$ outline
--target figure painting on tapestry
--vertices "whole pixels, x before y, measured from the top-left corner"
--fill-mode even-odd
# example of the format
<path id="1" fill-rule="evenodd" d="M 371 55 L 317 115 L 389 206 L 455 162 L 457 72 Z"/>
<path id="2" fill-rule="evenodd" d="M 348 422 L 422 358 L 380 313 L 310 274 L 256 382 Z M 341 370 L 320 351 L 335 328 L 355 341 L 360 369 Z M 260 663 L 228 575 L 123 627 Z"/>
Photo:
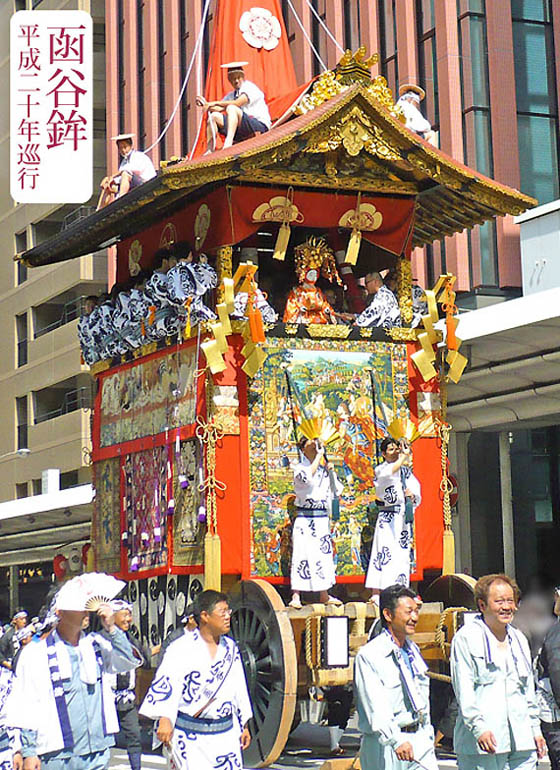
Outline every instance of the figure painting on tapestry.
<path id="1" fill-rule="evenodd" d="M 100 446 L 104 447 L 160 433 L 168 426 L 172 428 L 194 423 L 195 397 L 195 372 L 196 346 L 179 347 L 171 354 L 157 356 L 118 370 L 102 378 L 101 384 L 100 433 Z"/>
<path id="2" fill-rule="evenodd" d="M 363 572 L 363 548 L 368 529 L 368 510 L 375 497 L 373 486 L 375 464 L 382 462 L 378 444 L 387 434 L 387 426 L 394 417 L 408 417 L 408 387 L 406 347 L 398 344 L 376 343 L 363 353 L 364 343 L 276 339 L 269 342 L 265 364 L 251 383 L 249 397 L 252 530 L 252 575 L 288 577 L 290 565 L 290 534 L 293 515 L 293 465 L 298 462 L 295 442 L 301 435 L 296 426 L 303 419 L 319 418 L 335 437 L 327 446 L 328 457 L 344 487 L 340 497 L 340 520 L 331 522 L 337 575 L 357 575 Z"/>

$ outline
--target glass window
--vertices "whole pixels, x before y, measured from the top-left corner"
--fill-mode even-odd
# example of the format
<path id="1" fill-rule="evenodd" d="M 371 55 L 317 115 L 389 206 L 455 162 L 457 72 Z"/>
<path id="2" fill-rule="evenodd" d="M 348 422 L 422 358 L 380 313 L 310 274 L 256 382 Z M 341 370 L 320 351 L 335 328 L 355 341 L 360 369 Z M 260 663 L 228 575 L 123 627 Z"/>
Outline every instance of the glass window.
<path id="1" fill-rule="evenodd" d="M 360 46 L 360 8 L 359 3 L 355 0 L 343 0 L 344 41 L 344 48 L 354 51 Z"/>
<path id="2" fill-rule="evenodd" d="M 546 22 L 551 22 L 549 3 L 548 0 L 511 0 L 512 18 L 519 19 Z"/>
<path id="3" fill-rule="evenodd" d="M 518 115 L 518 140 L 520 151 L 520 163 L 521 189 L 527 194 L 536 198 L 540 204 L 557 199 L 559 195 L 558 170 L 558 141 L 556 120 L 548 117 L 531 115 Z"/>
<path id="4" fill-rule="evenodd" d="M 398 77 L 397 52 L 396 22 L 395 9 L 395 0 L 380 0 L 378 5 L 379 9 L 380 27 L 381 55 L 381 70 L 394 94 L 397 94 Z"/>
<path id="5" fill-rule="evenodd" d="M 556 114 L 556 100 L 554 90 L 555 85 L 554 70 L 554 50 L 551 26 L 524 22 L 513 22 L 514 57 L 516 84 L 517 108 L 518 112 Z"/>

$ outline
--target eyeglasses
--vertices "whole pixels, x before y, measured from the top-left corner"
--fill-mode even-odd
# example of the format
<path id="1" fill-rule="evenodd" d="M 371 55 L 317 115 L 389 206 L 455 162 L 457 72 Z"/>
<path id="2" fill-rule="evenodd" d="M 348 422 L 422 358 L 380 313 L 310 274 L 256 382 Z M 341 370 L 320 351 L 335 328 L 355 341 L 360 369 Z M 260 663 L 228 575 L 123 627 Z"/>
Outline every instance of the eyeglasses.
<path id="1" fill-rule="evenodd" d="M 217 610 L 219 609 L 214 609 L 214 613 L 215 613 L 223 617 L 229 617 L 232 615 L 233 611 L 232 609 L 228 607 L 227 609 L 223 609 Z"/>

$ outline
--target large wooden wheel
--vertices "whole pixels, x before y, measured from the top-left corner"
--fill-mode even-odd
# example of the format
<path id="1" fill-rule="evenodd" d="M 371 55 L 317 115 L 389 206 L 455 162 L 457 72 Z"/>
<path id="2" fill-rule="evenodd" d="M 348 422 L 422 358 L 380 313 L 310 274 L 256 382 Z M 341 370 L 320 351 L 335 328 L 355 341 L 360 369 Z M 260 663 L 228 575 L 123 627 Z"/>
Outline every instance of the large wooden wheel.
<path id="1" fill-rule="evenodd" d="M 240 582 L 236 585 L 230 598 L 230 605 L 232 609 L 231 632 L 239 647 L 243 661 L 254 714 L 250 724 L 252 739 L 250 746 L 243 756 L 244 766 L 252 768 L 267 766 L 276 760 L 286 744 L 294 717 L 297 687 L 297 663 L 296 650 L 292 627 L 285 610 L 285 606 L 275 588 L 263 580 L 255 579 Z"/>
<path id="2" fill-rule="evenodd" d="M 474 610 L 476 607 L 474 599 L 474 588 L 476 581 L 472 576 L 466 574 L 456 573 L 450 573 L 452 574 L 442 575 L 430 584 L 424 595 L 425 600 L 430 602 L 443 601 L 444 608 L 451 607 L 463 607 Z"/>

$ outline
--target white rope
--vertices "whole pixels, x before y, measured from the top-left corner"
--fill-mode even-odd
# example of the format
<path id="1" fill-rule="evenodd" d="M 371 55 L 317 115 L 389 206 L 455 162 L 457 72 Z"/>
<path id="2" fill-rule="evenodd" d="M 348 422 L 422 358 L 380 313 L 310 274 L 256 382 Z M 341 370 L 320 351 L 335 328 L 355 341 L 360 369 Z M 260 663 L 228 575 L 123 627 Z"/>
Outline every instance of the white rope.
<path id="1" fill-rule="evenodd" d="M 345 52 L 344 48 L 340 45 L 320 15 L 314 7 L 311 0 L 306 0 L 308 6 L 318 21 L 325 31 L 328 36 L 336 46 L 343 55 Z"/>
<path id="2" fill-rule="evenodd" d="M 287 0 L 288 5 L 295 17 L 299 25 L 304 36 L 324 71 L 328 68 L 321 58 L 320 54 L 318 53 L 305 29 L 303 24 L 296 11 L 291 1 L 292 0 Z"/>
<path id="3" fill-rule="evenodd" d="M 203 38 L 205 26 L 211 0 L 206 0 L 204 7 L 200 26 L 194 49 L 190 60 L 180 93 L 173 110 L 164 128 L 154 143 L 143 152 L 148 152 L 158 144 L 167 132 L 177 112 L 183 96 L 197 55 Z"/>

